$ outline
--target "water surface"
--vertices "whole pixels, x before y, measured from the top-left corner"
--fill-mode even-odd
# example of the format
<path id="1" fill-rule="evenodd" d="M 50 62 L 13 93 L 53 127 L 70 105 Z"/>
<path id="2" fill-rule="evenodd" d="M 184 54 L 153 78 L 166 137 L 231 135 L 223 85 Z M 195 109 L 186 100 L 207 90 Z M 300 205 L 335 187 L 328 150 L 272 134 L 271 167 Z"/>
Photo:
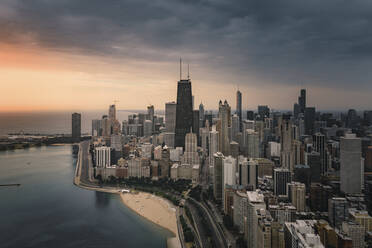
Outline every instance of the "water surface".
<path id="1" fill-rule="evenodd" d="M 72 182 L 76 161 L 72 154 L 72 146 L 53 146 L 11 151 L 0 152 L 0 184 L 13 183 L 21 183 L 21 187 L 0 187 L 0 247 L 69 247 L 73 248 L 92 247 L 165 247 L 167 238 L 172 234 L 168 231 L 161 228 L 137 215 L 121 203 L 120 198 L 116 195 L 85 190 L 74 186 Z"/>

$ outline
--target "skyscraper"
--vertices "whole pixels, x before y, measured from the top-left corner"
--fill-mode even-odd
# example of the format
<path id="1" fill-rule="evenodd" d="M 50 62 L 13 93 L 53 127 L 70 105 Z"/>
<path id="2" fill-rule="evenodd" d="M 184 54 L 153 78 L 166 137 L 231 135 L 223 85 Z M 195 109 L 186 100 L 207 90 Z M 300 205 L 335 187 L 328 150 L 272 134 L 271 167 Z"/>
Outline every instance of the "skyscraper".
<path id="1" fill-rule="evenodd" d="M 193 117 L 192 132 L 196 134 L 198 142 L 198 146 L 200 144 L 199 137 L 200 137 L 199 134 L 200 129 L 199 122 L 200 122 L 199 117 L 199 110 L 193 110 Z"/>
<path id="2" fill-rule="evenodd" d="M 274 194 L 277 195 L 287 195 L 287 183 L 290 183 L 291 181 L 291 172 L 287 169 L 280 168 L 276 168 L 273 173 L 274 187 Z"/>
<path id="3" fill-rule="evenodd" d="M 361 139 L 354 134 L 345 134 L 345 136 L 340 138 L 340 180 L 341 184 L 340 187 L 341 191 L 348 194 L 355 194 L 361 192 L 362 176 L 364 176 L 364 172 L 362 172 L 361 145 Z"/>
<path id="4" fill-rule="evenodd" d="M 260 120 L 265 120 L 263 119 L 270 116 L 270 110 L 268 106 L 266 105 L 259 105 L 258 108 L 258 113 Z"/>
<path id="5" fill-rule="evenodd" d="M 281 143 L 281 166 L 288 169 L 292 172 L 294 167 L 294 155 L 292 147 L 293 142 L 294 138 L 293 125 L 289 115 L 283 115 L 283 117 L 282 122 L 280 127 Z"/>
<path id="6" fill-rule="evenodd" d="M 236 96 L 236 113 L 239 118 L 239 130 L 241 133 L 242 129 L 242 123 L 241 125 L 242 119 L 242 95 L 240 91 L 238 89 Z"/>
<path id="7" fill-rule="evenodd" d="M 152 121 L 152 132 L 156 131 L 155 130 L 154 115 L 154 107 L 153 105 L 149 105 L 147 108 L 147 118 L 145 119 Z"/>
<path id="8" fill-rule="evenodd" d="M 288 183 L 288 196 L 289 200 L 296 208 L 298 212 L 303 212 L 305 211 L 306 203 L 305 199 L 306 191 L 305 184 L 297 182 L 291 182 L 293 183 Z"/>
<path id="9" fill-rule="evenodd" d="M 197 150 L 197 137 L 195 133 L 191 132 L 189 133 L 187 133 L 185 139 L 185 151 L 181 160 L 183 162 L 181 163 L 192 165 L 199 164 L 200 162 L 199 156 Z"/>
<path id="10" fill-rule="evenodd" d="M 204 110 L 204 105 L 201 103 L 200 102 L 199 109 L 199 121 L 200 119 L 199 127 L 205 127 L 205 123 Z"/>
<path id="11" fill-rule="evenodd" d="M 319 153 L 320 154 L 321 170 L 321 174 L 324 175 L 328 170 L 327 155 L 326 148 L 325 137 L 324 135 L 320 133 L 317 133 L 313 135 L 313 144 L 315 151 Z"/>
<path id="12" fill-rule="evenodd" d="M 228 156 L 230 153 L 229 129 L 228 129 L 231 124 L 231 119 L 230 121 L 231 115 L 231 108 L 225 99 L 224 104 L 220 99 L 219 106 L 219 114 L 218 114 L 220 122 L 219 139 L 219 149 L 223 154 L 224 156 Z"/>
<path id="13" fill-rule="evenodd" d="M 176 110 L 177 104 L 174 102 L 169 102 L 165 104 L 165 124 L 166 132 L 173 133 L 175 133 L 176 119 Z"/>
<path id="14" fill-rule="evenodd" d="M 213 193 L 214 197 L 217 201 L 221 201 L 222 200 L 223 182 L 223 161 L 224 157 L 222 153 L 218 152 L 214 154 L 214 163 L 213 182 Z"/>
<path id="15" fill-rule="evenodd" d="M 315 129 L 314 130 L 315 116 L 316 112 L 315 111 L 315 107 L 307 107 L 306 106 L 304 115 L 305 129 L 305 134 L 307 135 L 311 135 L 313 134 Z"/>
<path id="16" fill-rule="evenodd" d="M 81 133 L 81 114 L 79 113 L 73 113 L 72 116 L 72 138 L 74 142 L 78 142 L 80 141 Z"/>
<path id="17" fill-rule="evenodd" d="M 115 119 L 116 121 L 116 107 L 113 103 L 113 105 L 110 105 L 109 108 L 109 118 L 112 123 Z"/>
<path id="18" fill-rule="evenodd" d="M 300 111 L 301 113 L 305 113 L 306 105 L 306 89 L 301 89 L 299 98 L 298 99 L 298 103 L 300 107 Z"/>
<path id="19" fill-rule="evenodd" d="M 258 183 L 258 166 L 256 161 L 251 159 L 247 159 L 246 157 L 240 156 L 239 155 L 238 162 L 238 184 L 241 185 L 245 187 L 251 187 L 254 191 L 257 187 Z"/>
<path id="20" fill-rule="evenodd" d="M 175 137 L 175 147 L 184 147 L 185 143 L 185 138 L 186 134 L 191 130 L 193 123 L 193 118 L 192 95 L 192 90 L 191 83 L 190 79 L 184 80 L 180 79 L 178 82 L 177 95 L 176 118 Z"/>
<path id="21" fill-rule="evenodd" d="M 213 166 L 214 164 L 214 154 L 218 152 L 219 136 L 219 132 L 215 130 L 213 130 L 209 132 L 209 139 L 208 137 L 209 143 L 209 165 Z"/>

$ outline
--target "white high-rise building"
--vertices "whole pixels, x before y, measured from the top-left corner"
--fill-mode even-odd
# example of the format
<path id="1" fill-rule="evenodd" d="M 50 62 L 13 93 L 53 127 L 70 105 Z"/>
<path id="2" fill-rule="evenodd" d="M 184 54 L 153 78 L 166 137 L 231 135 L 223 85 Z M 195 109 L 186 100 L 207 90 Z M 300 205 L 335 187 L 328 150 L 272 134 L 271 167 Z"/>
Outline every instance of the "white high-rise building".
<path id="1" fill-rule="evenodd" d="M 247 191 L 248 199 L 247 221 L 247 247 L 250 248 L 256 248 L 257 246 L 257 231 L 258 221 L 256 213 L 257 210 L 262 209 L 266 209 L 266 205 L 264 201 L 264 195 L 262 194 L 258 191 Z"/>
<path id="2" fill-rule="evenodd" d="M 246 143 L 246 154 L 248 158 L 258 158 L 259 156 L 259 137 L 258 133 L 251 129 L 246 129 L 245 132 L 246 139 L 245 137 Z"/>
<path id="3" fill-rule="evenodd" d="M 195 133 L 189 132 L 191 133 L 187 133 L 185 139 L 185 151 L 181 160 L 182 162 L 183 163 L 192 165 L 201 163 L 200 162 L 200 159 L 197 150 L 197 137 Z"/>
<path id="4" fill-rule="evenodd" d="M 362 160 L 361 147 L 361 139 L 354 134 L 345 134 L 345 136 L 340 138 L 340 180 L 341 184 L 340 188 L 342 192 L 349 194 L 354 194 L 361 193 L 362 178 L 364 175 L 362 171 L 362 165 L 361 158 Z"/>
<path id="5" fill-rule="evenodd" d="M 219 141 L 218 143 L 219 137 L 218 131 L 214 130 L 211 130 L 209 134 L 209 165 L 213 166 L 214 164 L 214 154 L 218 152 L 218 147 Z"/>
<path id="6" fill-rule="evenodd" d="M 103 168 L 108 167 L 111 165 L 111 148 L 109 147 L 103 146 L 101 147 L 96 147 L 95 149 L 96 155 L 95 160 L 96 158 L 96 166 L 99 167 Z"/>
<path id="7" fill-rule="evenodd" d="M 225 191 L 226 185 L 236 185 L 236 163 L 237 163 L 236 159 L 231 156 L 230 156 L 223 158 L 223 190 L 222 194 L 223 198 L 223 203 L 224 201 Z"/>

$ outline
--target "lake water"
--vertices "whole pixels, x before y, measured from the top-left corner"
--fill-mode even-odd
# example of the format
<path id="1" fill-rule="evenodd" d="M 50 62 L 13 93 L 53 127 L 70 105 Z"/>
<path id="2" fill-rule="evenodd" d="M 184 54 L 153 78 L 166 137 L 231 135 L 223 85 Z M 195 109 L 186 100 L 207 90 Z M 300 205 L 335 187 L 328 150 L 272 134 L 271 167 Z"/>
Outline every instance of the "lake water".
<path id="1" fill-rule="evenodd" d="M 0 187 L 0 247 L 69 247 L 73 248 L 98 247 L 165 247 L 167 237 L 172 236 L 170 232 L 152 223 L 137 215 L 121 203 L 119 196 L 110 194 L 85 190 L 77 187 L 72 183 L 76 159 L 72 154 L 72 146 L 53 146 L 11 151 L 0 152 L 0 184 L 15 183 L 20 183 L 21 187 Z"/>

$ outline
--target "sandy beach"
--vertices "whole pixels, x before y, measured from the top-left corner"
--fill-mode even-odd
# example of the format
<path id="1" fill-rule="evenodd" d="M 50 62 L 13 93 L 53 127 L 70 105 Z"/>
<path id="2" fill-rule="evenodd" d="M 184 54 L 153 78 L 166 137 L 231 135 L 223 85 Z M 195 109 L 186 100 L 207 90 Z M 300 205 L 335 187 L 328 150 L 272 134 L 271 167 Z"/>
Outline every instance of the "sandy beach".
<path id="1" fill-rule="evenodd" d="M 121 198 L 124 204 L 133 210 L 138 214 L 168 230 L 172 232 L 176 236 L 178 236 L 177 222 L 176 215 L 176 210 L 174 206 L 166 200 L 151 194 L 142 192 L 137 193 L 139 194 L 125 193 L 120 195 Z"/>

